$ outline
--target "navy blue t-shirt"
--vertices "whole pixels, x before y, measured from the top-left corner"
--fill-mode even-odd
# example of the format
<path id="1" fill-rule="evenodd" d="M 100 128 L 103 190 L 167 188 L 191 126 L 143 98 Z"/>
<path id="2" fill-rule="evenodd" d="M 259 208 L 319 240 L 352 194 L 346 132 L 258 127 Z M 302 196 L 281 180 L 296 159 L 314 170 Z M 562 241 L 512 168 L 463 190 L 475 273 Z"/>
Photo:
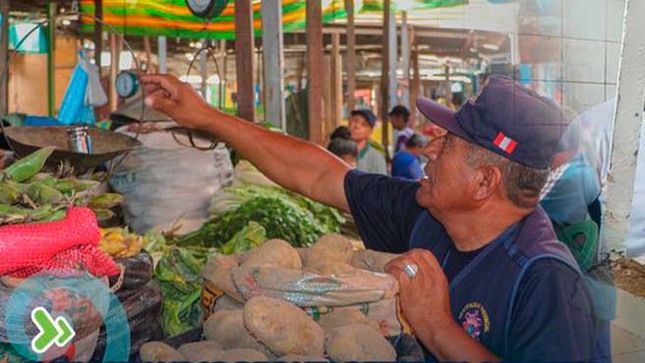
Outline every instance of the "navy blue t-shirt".
<path id="1" fill-rule="evenodd" d="M 509 354 L 502 358 L 513 361 L 587 361 L 594 350 L 596 326 L 584 280 L 578 273 L 562 263 L 552 259 L 543 259 L 534 263 L 523 277 L 519 287 L 510 328 Z M 353 170 L 348 173 L 345 180 L 345 192 L 359 232 L 367 248 L 385 252 L 402 253 L 408 250 L 413 227 L 420 214 L 428 212 L 417 205 L 415 195 L 419 183 L 369 174 Z M 461 252 L 452 246 L 451 252 L 442 264 L 449 282 L 482 250 Z M 499 238 L 512 238 L 512 233 L 503 233 Z M 441 225 L 437 223 L 441 237 L 445 234 Z M 507 300 L 498 302 L 506 305 Z"/>

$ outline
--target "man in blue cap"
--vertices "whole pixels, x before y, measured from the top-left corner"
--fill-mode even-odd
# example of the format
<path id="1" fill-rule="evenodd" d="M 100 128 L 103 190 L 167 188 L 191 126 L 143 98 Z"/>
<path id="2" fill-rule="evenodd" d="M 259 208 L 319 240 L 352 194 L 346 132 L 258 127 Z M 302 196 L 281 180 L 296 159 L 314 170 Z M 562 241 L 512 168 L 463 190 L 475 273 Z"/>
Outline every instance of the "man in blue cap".
<path id="1" fill-rule="evenodd" d="M 197 96 L 191 87 L 170 76 L 142 76 L 148 105 L 176 119 L 180 124 L 212 132 L 228 143 L 278 184 L 319 201 L 352 213 L 367 248 L 405 254 L 390 263 L 386 269 L 399 280 L 401 308 L 417 337 L 428 351 L 428 359 L 456 361 L 589 361 L 598 359 L 595 347 L 597 333 L 593 307 L 587 286 L 566 246 L 558 242 L 547 216 L 538 205 L 540 191 L 547 177 L 547 169 L 565 124 L 559 109 L 552 101 L 516 84 L 508 77 L 492 76 L 478 98 L 469 101 L 457 113 L 424 97 L 417 100 L 417 108 L 433 122 L 449 131 L 428 144 L 423 152 L 429 161 L 425 169 L 426 179 L 415 182 L 350 170 L 348 166 L 322 148 L 292 137 L 270 132 L 213 108 Z"/>
<path id="2" fill-rule="evenodd" d="M 376 121 L 376 117 L 370 109 L 358 109 L 351 112 L 349 123 L 349 128 L 352 138 L 357 144 L 359 152 L 357 162 L 357 168 L 368 173 L 387 174 L 387 164 L 384 156 L 379 151 L 374 148 L 370 142 L 372 134 Z"/>

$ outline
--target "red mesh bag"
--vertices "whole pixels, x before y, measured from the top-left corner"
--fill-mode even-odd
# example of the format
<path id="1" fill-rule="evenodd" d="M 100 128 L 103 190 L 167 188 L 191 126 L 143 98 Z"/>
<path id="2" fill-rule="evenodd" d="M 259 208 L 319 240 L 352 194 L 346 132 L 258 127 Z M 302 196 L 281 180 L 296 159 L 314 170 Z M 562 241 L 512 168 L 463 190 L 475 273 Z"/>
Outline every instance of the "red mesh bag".
<path id="1" fill-rule="evenodd" d="M 100 240 L 100 235 L 95 214 L 89 208 L 75 207 L 69 210 L 65 219 L 54 222 L 34 224 L 23 224 L 0 227 L 0 275 L 7 275 L 25 277 L 44 269 L 66 269 L 71 268 L 77 270 L 82 267 L 89 271 L 94 271 L 104 276 L 119 273 L 112 259 L 95 248 Z"/>
<path id="2" fill-rule="evenodd" d="M 84 245 L 63 251 L 44 263 L 37 266 L 31 266 L 8 273 L 11 277 L 26 278 L 44 270 L 51 276 L 64 277 L 74 276 L 81 272 L 86 272 L 96 277 L 113 276 L 120 274 L 120 271 L 113 259 L 96 247 L 91 245 Z"/>

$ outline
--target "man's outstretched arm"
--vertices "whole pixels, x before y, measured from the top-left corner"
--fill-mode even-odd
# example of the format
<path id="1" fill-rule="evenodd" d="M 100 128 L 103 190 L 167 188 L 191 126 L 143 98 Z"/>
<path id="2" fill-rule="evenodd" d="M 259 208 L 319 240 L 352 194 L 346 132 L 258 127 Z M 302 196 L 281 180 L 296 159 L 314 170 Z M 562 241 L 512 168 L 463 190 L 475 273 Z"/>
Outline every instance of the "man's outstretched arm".
<path id="1" fill-rule="evenodd" d="M 349 167 L 336 157 L 317 145 L 289 136 L 273 132 L 223 112 L 209 105 L 187 84 L 183 83 L 173 76 L 163 75 L 143 75 L 141 80 L 146 92 L 146 105 L 171 117 L 182 126 L 199 129 L 212 133 L 225 142 L 256 166 L 262 172 L 275 182 L 286 188 L 321 202 L 346 211 L 349 209 L 344 190 L 344 179 Z"/>

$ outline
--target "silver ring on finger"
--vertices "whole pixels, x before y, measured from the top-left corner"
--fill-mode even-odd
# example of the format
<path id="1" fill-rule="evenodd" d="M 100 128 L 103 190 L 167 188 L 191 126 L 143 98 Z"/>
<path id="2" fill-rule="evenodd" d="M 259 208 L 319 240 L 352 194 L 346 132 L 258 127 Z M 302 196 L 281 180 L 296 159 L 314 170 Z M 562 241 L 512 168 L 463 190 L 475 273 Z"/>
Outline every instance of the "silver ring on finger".
<path id="1" fill-rule="evenodd" d="M 407 263 L 409 264 L 404 265 L 403 270 L 410 279 L 414 278 L 416 275 L 418 271 L 418 267 L 417 265 L 412 263 Z"/>

